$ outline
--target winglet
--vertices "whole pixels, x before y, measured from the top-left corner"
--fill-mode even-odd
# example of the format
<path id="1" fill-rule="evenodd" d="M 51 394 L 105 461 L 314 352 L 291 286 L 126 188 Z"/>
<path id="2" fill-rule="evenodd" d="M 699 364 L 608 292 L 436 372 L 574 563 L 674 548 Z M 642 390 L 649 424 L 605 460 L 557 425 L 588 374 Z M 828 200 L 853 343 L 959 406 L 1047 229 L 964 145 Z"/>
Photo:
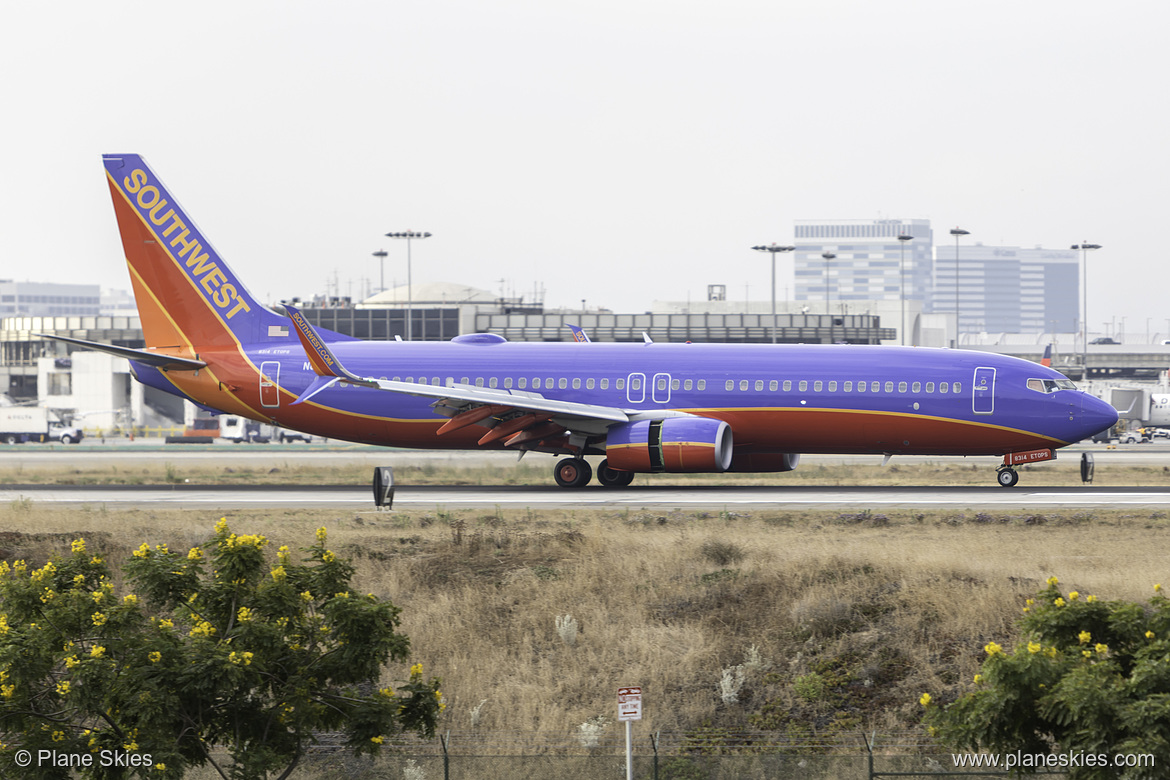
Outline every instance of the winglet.
<path id="1" fill-rule="evenodd" d="M 360 381 L 358 377 L 351 374 L 343 367 L 333 353 L 300 311 L 291 305 L 283 304 L 282 308 L 292 322 L 313 369 L 318 376 L 350 379 Z"/>
<path id="2" fill-rule="evenodd" d="M 287 303 L 277 309 L 282 309 L 292 322 L 312 367 L 317 376 L 291 405 L 296 405 L 304 402 L 342 379 L 367 386 L 373 383 L 349 372 L 340 362 L 329 347 L 299 310 Z"/>
<path id="3" fill-rule="evenodd" d="M 1048 344 L 1045 349 L 1043 356 L 1040 362 L 1041 365 L 1047 367 L 1051 367 L 1052 361 L 1052 345 Z"/>
<path id="4" fill-rule="evenodd" d="M 573 338 L 575 342 L 586 343 L 591 343 L 590 339 L 585 331 L 582 327 L 567 323 L 565 323 L 568 328 L 570 328 L 573 334 Z"/>

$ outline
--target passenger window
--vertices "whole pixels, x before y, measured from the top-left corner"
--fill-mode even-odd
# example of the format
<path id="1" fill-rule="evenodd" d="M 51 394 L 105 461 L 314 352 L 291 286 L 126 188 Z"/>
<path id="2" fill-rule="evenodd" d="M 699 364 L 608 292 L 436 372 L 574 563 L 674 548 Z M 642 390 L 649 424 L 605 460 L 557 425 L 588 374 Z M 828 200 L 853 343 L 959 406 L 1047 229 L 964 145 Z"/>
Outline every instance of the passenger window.
<path id="1" fill-rule="evenodd" d="M 527 377 L 519 377 L 517 381 L 519 389 L 525 389 L 527 386 Z"/>
<path id="2" fill-rule="evenodd" d="M 641 383 L 641 377 L 637 376 L 630 377 L 630 389 L 634 391 L 640 390 L 642 386 Z"/>
<path id="3" fill-rule="evenodd" d="M 680 390 L 680 380 L 676 379 L 672 379 L 671 384 L 671 390 Z"/>
<path id="4" fill-rule="evenodd" d="M 800 391 L 805 392 L 808 388 L 808 384 L 807 380 L 800 380 L 798 387 Z"/>
<path id="5" fill-rule="evenodd" d="M 754 390 L 758 392 L 763 390 L 764 385 L 762 380 L 755 380 Z"/>
<path id="6" fill-rule="evenodd" d="M 625 381 L 622 377 L 615 380 L 615 389 L 619 390 L 623 390 L 625 385 Z"/>
<path id="7" fill-rule="evenodd" d="M 783 390 L 788 393 L 792 388 L 792 384 L 791 380 L 785 380 L 783 384 Z"/>
<path id="8" fill-rule="evenodd" d="M 843 392 L 852 392 L 853 388 L 853 381 L 843 381 Z"/>
<path id="9" fill-rule="evenodd" d="M 453 377 L 447 377 L 446 380 L 446 386 L 449 387 L 453 387 L 455 383 L 455 381 Z"/>
<path id="10" fill-rule="evenodd" d="M 496 388 L 498 384 L 498 379 L 495 377 L 491 377 L 489 381 L 489 388 Z"/>
<path id="11" fill-rule="evenodd" d="M 725 383 L 725 390 L 730 391 L 734 389 L 734 381 L 729 379 Z"/>
<path id="12" fill-rule="evenodd" d="M 935 386 L 933 382 L 928 382 L 925 387 L 925 391 L 929 394 L 934 392 Z"/>
<path id="13" fill-rule="evenodd" d="M 546 389 L 552 389 L 554 386 L 554 381 L 552 377 L 545 378 L 545 385 Z"/>
<path id="14" fill-rule="evenodd" d="M 871 382 L 870 388 L 871 392 L 879 392 L 881 387 L 881 383 L 875 380 Z"/>
<path id="15" fill-rule="evenodd" d="M 912 386 L 912 392 L 917 394 L 921 392 L 921 382 L 914 382 Z"/>
<path id="16" fill-rule="evenodd" d="M 778 380 L 770 380 L 769 385 L 769 391 L 774 392 L 778 390 Z"/>
<path id="17" fill-rule="evenodd" d="M 892 381 L 885 381 L 885 393 L 889 393 L 893 392 L 894 384 Z"/>
<path id="18" fill-rule="evenodd" d="M 819 392 L 822 390 L 823 384 L 822 380 L 816 380 L 814 383 L 814 391 Z"/>
<path id="19" fill-rule="evenodd" d="M 705 379 L 699 379 L 697 385 L 697 389 L 703 392 L 706 388 L 706 383 Z"/>
<path id="20" fill-rule="evenodd" d="M 952 384 L 952 389 L 954 393 L 962 393 L 961 386 L 961 382 L 956 382 Z"/>
<path id="21" fill-rule="evenodd" d="M 602 378 L 600 381 L 600 389 L 604 390 L 609 388 L 608 387 L 609 382 L 608 378 Z"/>
<path id="22" fill-rule="evenodd" d="M 394 376 L 392 379 L 392 381 L 401 381 L 401 378 L 398 376 Z"/>
<path id="23" fill-rule="evenodd" d="M 541 389 L 541 379 L 538 377 L 534 377 L 532 381 L 532 389 Z"/>
<path id="24" fill-rule="evenodd" d="M 688 379 L 684 381 L 684 389 L 688 391 L 693 390 L 693 380 Z"/>
<path id="25" fill-rule="evenodd" d="M 867 389 L 867 385 L 865 381 L 859 381 L 857 384 L 857 391 L 860 393 L 864 393 Z"/>
<path id="26" fill-rule="evenodd" d="M 833 380 L 828 382 L 828 392 L 837 392 L 837 381 Z"/>
<path id="27" fill-rule="evenodd" d="M 942 394 L 946 394 L 948 391 L 948 383 L 944 382 L 939 382 L 939 392 Z"/>
<path id="28" fill-rule="evenodd" d="M 898 393 L 905 393 L 908 388 L 907 382 L 901 380 L 898 385 Z"/>
<path id="29" fill-rule="evenodd" d="M 581 389 L 581 380 L 578 378 L 574 378 L 572 381 L 572 385 L 573 389 Z"/>
<path id="30" fill-rule="evenodd" d="M 746 391 L 749 385 L 748 380 L 740 380 L 739 387 L 740 391 Z"/>
<path id="31" fill-rule="evenodd" d="M 586 383 L 586 389 L 591 390 L 595 388 L 595 378 L 587 378 Z"/>

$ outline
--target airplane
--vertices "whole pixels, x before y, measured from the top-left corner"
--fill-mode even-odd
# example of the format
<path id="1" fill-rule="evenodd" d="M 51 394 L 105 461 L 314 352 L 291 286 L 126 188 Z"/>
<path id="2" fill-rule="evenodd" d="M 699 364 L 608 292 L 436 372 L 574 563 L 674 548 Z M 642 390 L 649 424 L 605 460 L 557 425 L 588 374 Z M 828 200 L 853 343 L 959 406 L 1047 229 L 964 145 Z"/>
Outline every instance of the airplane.
<path id="1" fill-rule="evenodd" d="M 139 154 L 110 154 L 104 164 L 147 348 L 132 349 L 67 338 L 61 340 L 128 358 L 137 381 L 190 400 L 201 407 L 327 438 L 402 448 L 488 449 L 559 454 L 552 474 L 559 486 L 579 488 L 589 483 L 595 471 L 586 458 L 600 455 L 596 481 L 608 488 L 628 487 L 636 474 L 667 472 L 789 472 L 797 467 L 802 453 L 1004 456 L 995 478 L 1005 488 L 1018 483 L 1018 464 L 1054 459 L 1056 450 L 1114 425 L 1118 412 L 1050 368 L 1013 357 L 964 350 L 874 345 L 738 344 L 594 342 L 576 328 L 573 342 L 511 343 L 492 333 L 468 333 L 444 342 L 366 341 L 312 326 L 294 305 L 266 307 L 247 289 Z"/>

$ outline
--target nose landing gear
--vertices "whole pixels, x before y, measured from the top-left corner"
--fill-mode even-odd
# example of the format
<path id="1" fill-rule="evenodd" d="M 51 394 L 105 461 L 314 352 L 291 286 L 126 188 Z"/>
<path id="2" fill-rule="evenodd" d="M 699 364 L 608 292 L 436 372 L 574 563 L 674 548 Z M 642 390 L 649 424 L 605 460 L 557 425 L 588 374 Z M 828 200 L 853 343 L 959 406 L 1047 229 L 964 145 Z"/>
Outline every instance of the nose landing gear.
<path id="1" fill-rule="evenodd" d="M 1040 449 L 1028 451 L 1008 453 L 1004 455 L 1004 463 L 997 468 L 996 480 L 1001 487 L 1013 487 L 1019 482 L 1019 476 L 1014 466 L 1025 464 L 1053 460 L 1057 457 L 1053 449 Z"/>

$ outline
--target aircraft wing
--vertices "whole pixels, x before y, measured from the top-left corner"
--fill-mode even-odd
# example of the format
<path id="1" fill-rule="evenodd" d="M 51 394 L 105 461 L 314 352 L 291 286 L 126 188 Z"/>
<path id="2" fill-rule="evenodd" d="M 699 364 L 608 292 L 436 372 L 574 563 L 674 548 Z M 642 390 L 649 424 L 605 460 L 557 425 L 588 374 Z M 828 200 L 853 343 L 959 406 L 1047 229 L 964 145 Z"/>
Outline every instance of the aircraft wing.
<path id="1" fill-rule="evenodd" d="M 285 304 L 286 313 L 292 321 L 317 377 L 293 404 L 303 403 L 333 384 L 343 382 L 399 393 L 436 399 L 432 405 L 437 414 L 451 418 L 437 431 L 440 435 L 474 424 L 490 428 L 478 443 L 488 444 L 507 437 L 505 446 L 538 445 L 541 439 L 561 437 L 567 430 L 589 436 L 603 434 L 610 424 L 628 422 L 631 417 L 619 408 L 546 398 L 538 393 L 515 390 L 475 387 L 464 384 L 445 386 L 421 384 L 359 376 L 346 369 L 299 311 Z"/>

